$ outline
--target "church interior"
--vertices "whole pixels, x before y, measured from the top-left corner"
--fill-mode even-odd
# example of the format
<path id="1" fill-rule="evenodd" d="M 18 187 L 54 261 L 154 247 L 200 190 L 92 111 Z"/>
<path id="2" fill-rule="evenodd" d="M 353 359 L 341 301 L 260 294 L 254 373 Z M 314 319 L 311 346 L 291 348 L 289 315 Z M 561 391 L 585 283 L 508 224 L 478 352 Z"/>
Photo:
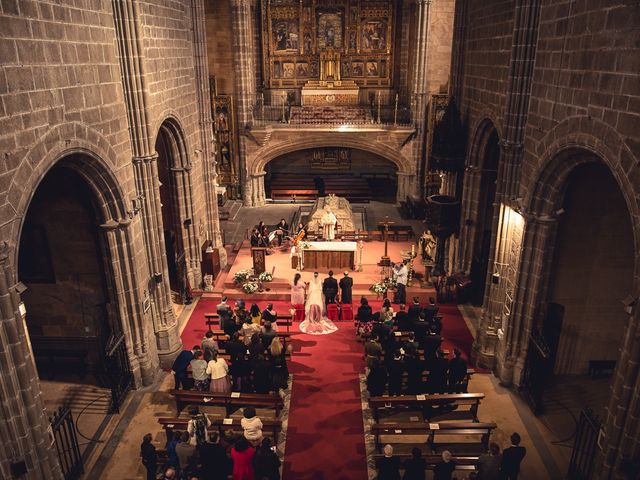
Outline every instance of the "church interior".
<path id="1" fill-rule="evenodd" d="M 470 479 L 639 480 L 640 467 L 640 4 L 627 0 L 4 0 L 0 2 L 0 440 L 0 478 L 34 480 L 119 479 L 329 480 Z"/>

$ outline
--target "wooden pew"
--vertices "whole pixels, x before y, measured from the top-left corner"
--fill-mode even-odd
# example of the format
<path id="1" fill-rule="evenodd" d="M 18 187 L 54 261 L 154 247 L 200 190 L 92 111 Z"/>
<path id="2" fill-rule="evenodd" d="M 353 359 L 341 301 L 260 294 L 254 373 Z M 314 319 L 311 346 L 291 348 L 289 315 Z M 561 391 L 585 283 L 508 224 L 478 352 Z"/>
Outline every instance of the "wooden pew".
<path id="1" fill-rule="evenodd" d="M 456 471 L 467 472 L 472 472 L 476 470 L 476 465 L 478 464 L 479 456 L 468 455 L 462 456 L 453 455 L 452 460 L 456 462 Z M 442 455 L 423 455 L 427 465 L 427 470 L 433 470 L 436 464 L 442 460 Z M 407 453 L 394 454 L 394 456 L 399 458 L 402 464 L 407 459 L 411 458 L 411 454 Z M 377 453 L 373 455 L 377 467 L 379 462 L 385 455 Z"/>
<path id="2" fill-rule="evenodd" d="M 211 406 L 224 406 L 227 417 L 240 408 L 249 406 L 270 408 L 274 408 L 276 413 L 275 417 L 278 417 L 283 406 L 283 399 L 277 394 L 237 393 L 239 392 L 225 393 L 220 393 L 202 392 L 194 390 L 171 390 L 169 393 L 174 397 L 178 414 L 183 410 L 185 406 L 192 404 Z"/>
<path id="3" fill-rule="evenodd" d="M 158 419 L 158 423 L 163 427 L 166 433 L 168 442 L 172 438 L 174 430 L 179 430 L 186 431 L 190 417 L 181 417 L 171 418 L 163 417 Z M 214 416 L 206 414 L 211 422 L 210 430 L 216 428 L 221 437 L 222 431 L 231 428 L 242 428 L 240 424 L 240 419 L 236 418 L 226 418 L 219 416 Z M 278 435 L 282 428 L 282 422 L 278 419 L 260 418 L 263 424 L 263 432 L 269 432 L 273 441 L 273 445 L 277 444 Z"/>
<path id="4" fill-rule="evenodd" d="M 213 334 L 213 339 L 219 342 L 222 341 L 227 341 L 228 339 L 227 335 L 221 330 L 212 330 Z M 284 347 L 290 339 L 292 334 L 289 332 L 277 332 L 277 336 L 279 337 L 283 344 Z"/>
<path id="5" fill-rule="evenodd" d="M 209 312 L 204 314 L 205 319 L 205 323 L 210 331 L 212 326 L 218 326 L 220 329 L 220 318 L 217 312 Z M 279 329 L 284 326 L 287 332 L 290 332 L 290 328 L 293 324 L 293 320 L 291 315 L 282 315 L 278 314 L 277 323 L 278 330 Z"/>
<path id="6" fill-rule="evenodd" d="M 445 411 L 436 411 L 430 412 L 430 409 L 442 407 L 453 407 L 468 406 L 469 410 L 463 412 L 469 414 L 474 423 L 479 421 L 477 415 L 479 406 L 481 401 L 486 396 L 482 393 L 463 393 L 461 394 L 438 394 L 416 395 L 405 395 L 392 397 L 388 396 L 372 397 L 369 398 L 369 407 L 372 409 L 374 420 L 379 421 L 379 409 L 389 405 L 392 407 L 397 406 L 406 406 L 414 409 L 418 408 L 423 410 L 426 418 L 430 419 L 438 414 L 445 413 Z"/>
<path id="7" fill-rule="evenodd" d="M 444 422 L 440 423 L 418 422 L 386 422 L 373 424 L 371 428 L 377 450 L 381 453 L 383 446 L 379 436 L 386 435 L 417 435 L 424 434 L 429 436 L 427 442 L 433 453 L 447 449 L 453 453 L 460 452 L 461 448 L 456 447 L 474 447 L 473 453 L 483 454 L 488 451 L 490 434 L 498 426 L 492 422 L 485 423 L 477 422 Z M 479 442 L 464 442 L 440 441 L 440 437 L 451 437 L 462 436 L 466 438 L 470 436 L 479 437 Z"/>

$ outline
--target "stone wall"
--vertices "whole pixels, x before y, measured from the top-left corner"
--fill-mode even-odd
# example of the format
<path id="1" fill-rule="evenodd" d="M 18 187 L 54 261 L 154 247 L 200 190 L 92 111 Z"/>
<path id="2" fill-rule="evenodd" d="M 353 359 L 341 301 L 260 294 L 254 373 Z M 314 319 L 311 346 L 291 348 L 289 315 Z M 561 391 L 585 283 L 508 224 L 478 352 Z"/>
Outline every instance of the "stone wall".
<path id="1" fill-rule="evenodd" d="M 206 24 L 208 51 L 208 62 L 210 75 L 215 75 L 219 94 L 229 94 L 233 95 L 235 92 L 235 82 L 233 60 L 233 37 L 231 17 L 231 7 L 228 0 L 205 1 L 206 15 Z"/>

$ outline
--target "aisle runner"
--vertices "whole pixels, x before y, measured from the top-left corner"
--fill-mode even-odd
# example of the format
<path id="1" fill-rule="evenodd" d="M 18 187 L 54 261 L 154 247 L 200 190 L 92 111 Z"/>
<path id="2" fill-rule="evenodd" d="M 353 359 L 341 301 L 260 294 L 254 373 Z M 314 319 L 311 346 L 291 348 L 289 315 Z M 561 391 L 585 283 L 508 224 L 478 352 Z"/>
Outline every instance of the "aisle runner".
<path id="1" fill-rule="evenodd" d="M 292 392 L 283 476 L 284 480 L 345 480 L 366 479 L 367 475 L 359 380 L 358 374 L 364 369 L 362 345 L 355 341 L 355 329 L 352 322 L 340 322 L 338 331 L 330 335 L 316 336 L 300 334 L 296 336 L 296 341 L 302 344 L 302 352 L 293 357 L 290 369 L 295 379 Z"/>

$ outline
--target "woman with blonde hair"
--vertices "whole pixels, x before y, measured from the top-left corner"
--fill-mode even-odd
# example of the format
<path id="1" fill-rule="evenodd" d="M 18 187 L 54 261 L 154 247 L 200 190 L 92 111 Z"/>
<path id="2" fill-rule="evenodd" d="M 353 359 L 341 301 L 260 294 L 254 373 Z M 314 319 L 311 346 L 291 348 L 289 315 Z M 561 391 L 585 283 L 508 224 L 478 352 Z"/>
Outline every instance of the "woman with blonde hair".
<path id="1" fill-rule="evenodd" d="M 286 390 L 288 387 L 288 380 L 289 374 L 286 359 L 286 351 L 278 337 L 273 339 L 269 348 L 269 356 L 270 370 L 272 382 L 272 390 L 278 392 L 281 390 Z"/>

